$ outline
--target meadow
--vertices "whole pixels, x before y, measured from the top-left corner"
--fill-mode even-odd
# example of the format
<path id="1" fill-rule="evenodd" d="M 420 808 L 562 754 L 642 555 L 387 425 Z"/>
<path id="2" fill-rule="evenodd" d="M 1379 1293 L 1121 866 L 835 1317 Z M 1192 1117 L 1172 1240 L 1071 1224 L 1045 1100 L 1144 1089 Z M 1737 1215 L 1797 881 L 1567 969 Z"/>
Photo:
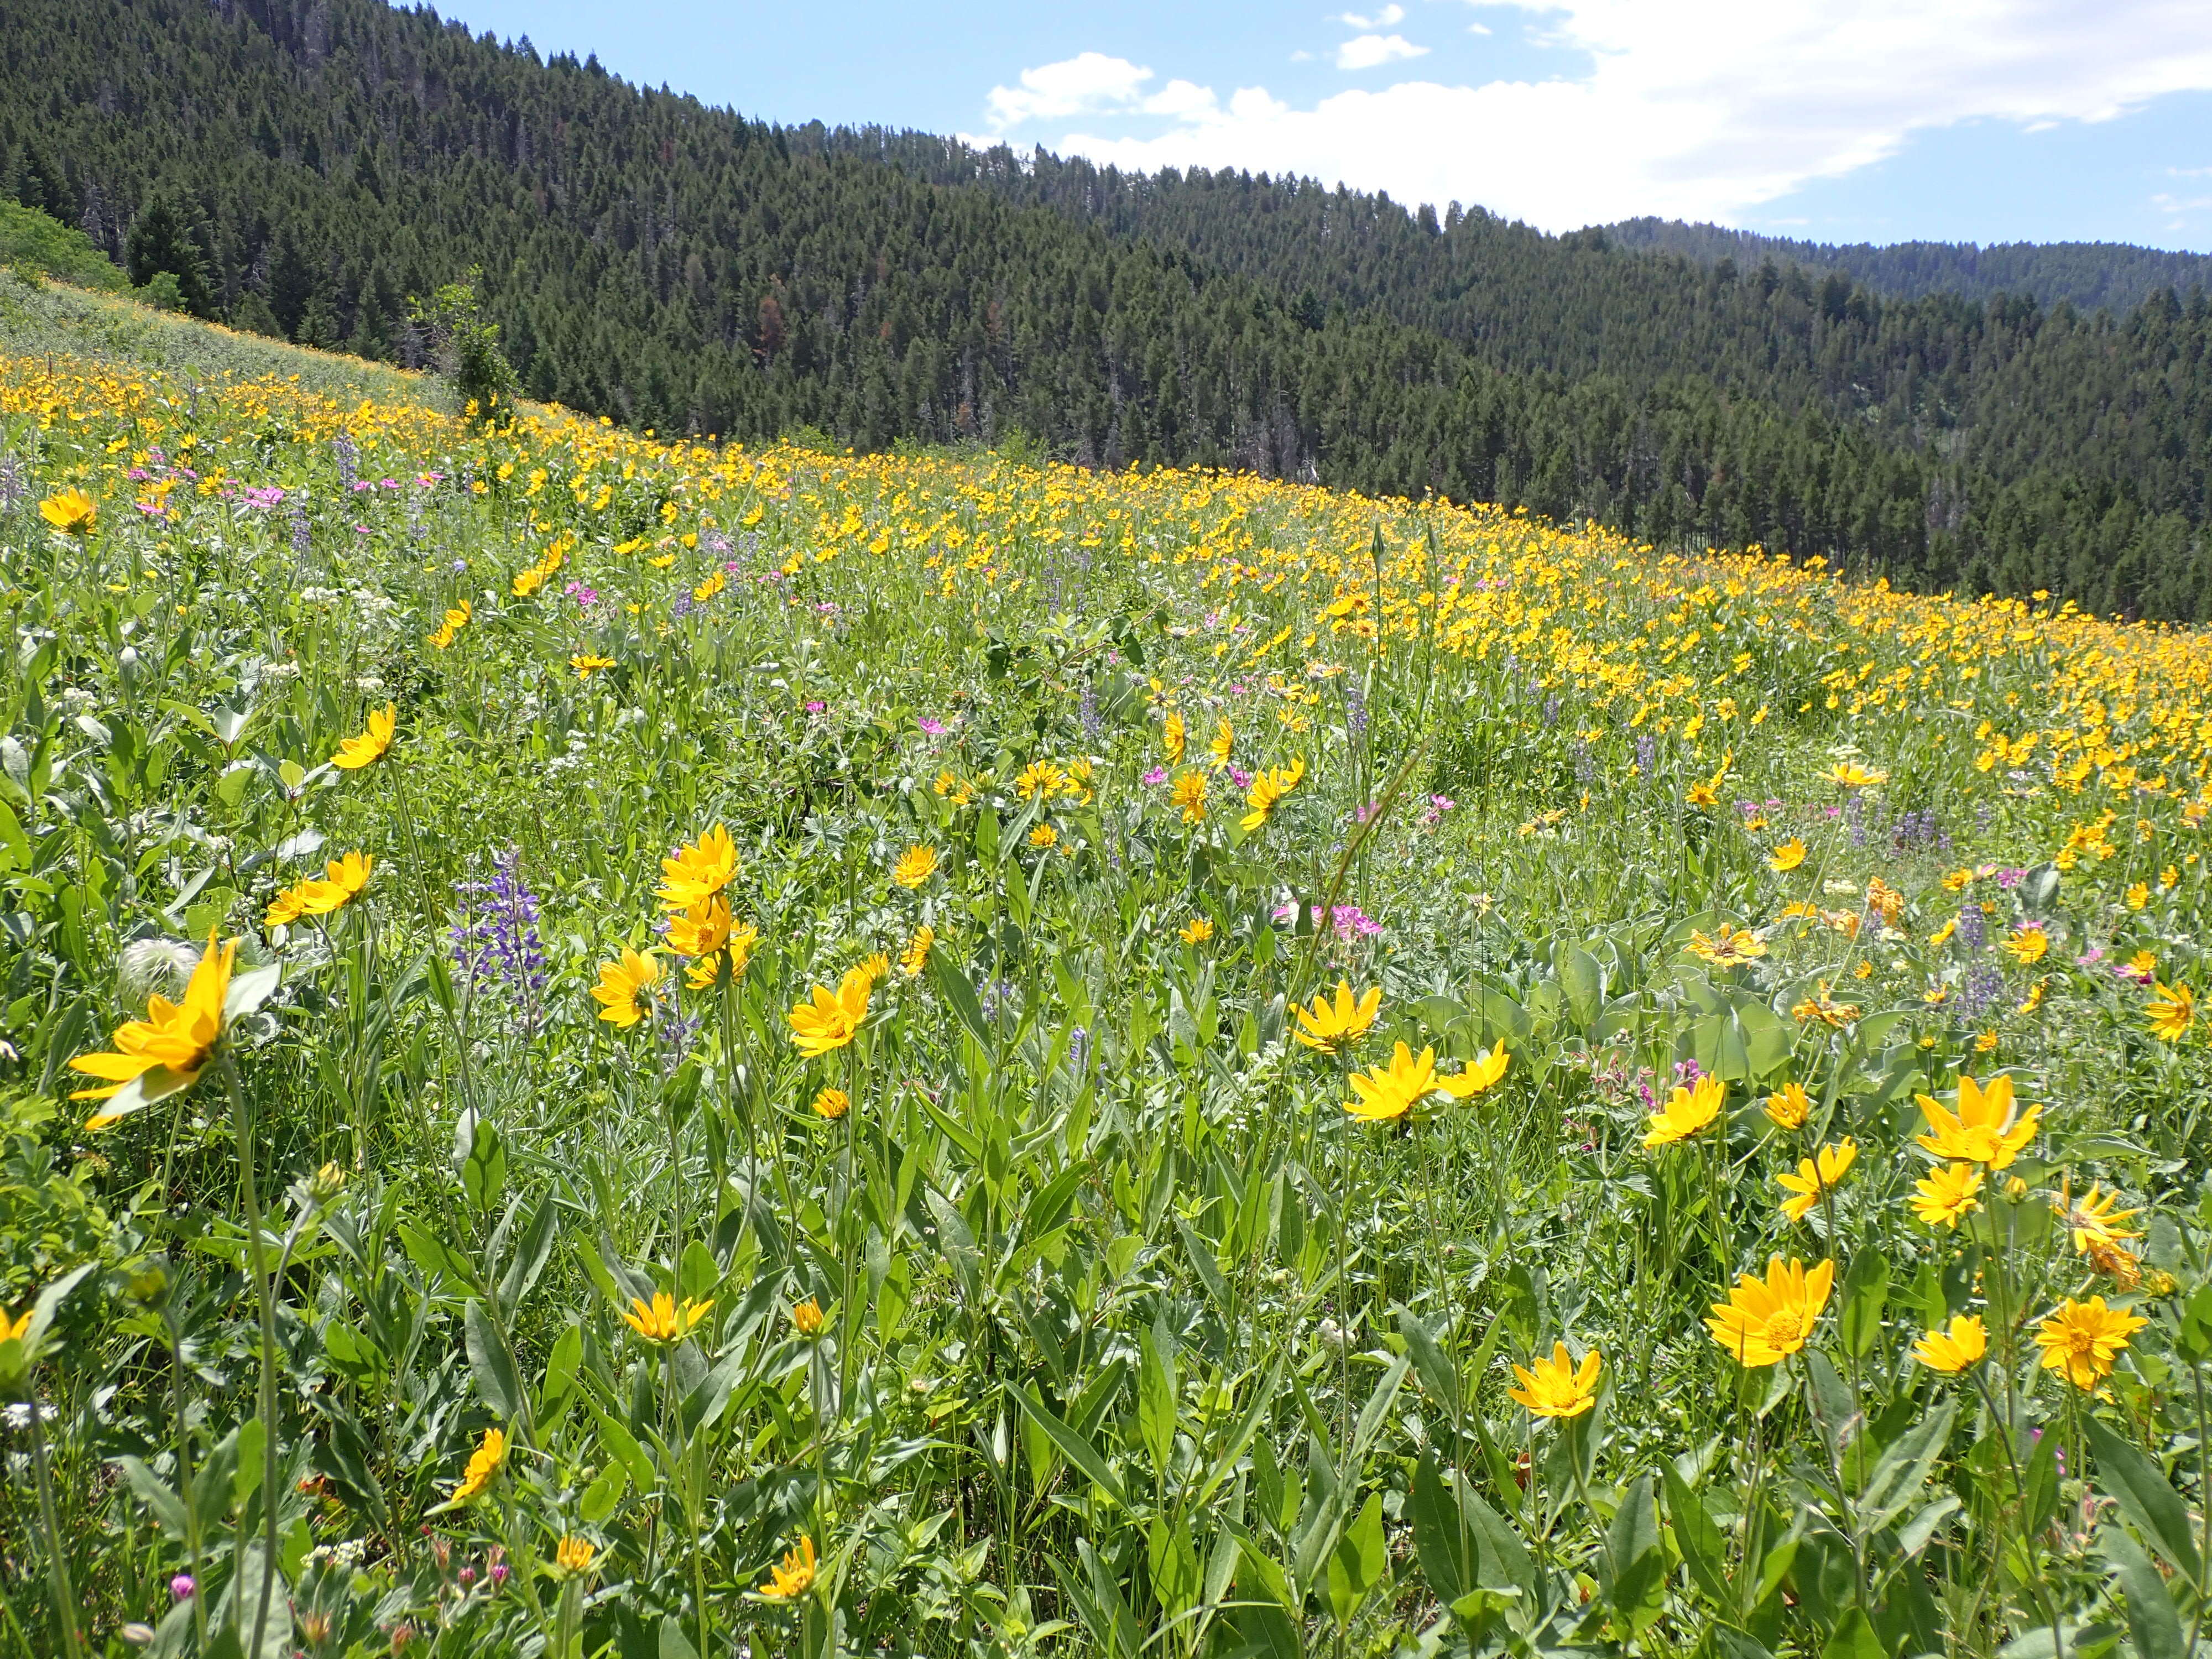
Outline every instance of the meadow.
<path id="1" fill-rule="evenodd" d="M 2212 795 L 2212 641 L 2033 602 L 1909 596 L 1762 556 L 1684 557 L 1515 514 L 1174 470 L 1109 474 L 976 452 L 855 456 L 820 441 L 755 451 L 631 433 L 544 409 L 482 429 L 412 380 L 342 386 L 284 359 L 233 374 L 65 349 L 0 357 L 0 1645 L 42 1655 L 1243 1655 L 2188 1656 L 2212 1607 L 2204 1364 L 2212 1355 L 2200 857 Z"/>

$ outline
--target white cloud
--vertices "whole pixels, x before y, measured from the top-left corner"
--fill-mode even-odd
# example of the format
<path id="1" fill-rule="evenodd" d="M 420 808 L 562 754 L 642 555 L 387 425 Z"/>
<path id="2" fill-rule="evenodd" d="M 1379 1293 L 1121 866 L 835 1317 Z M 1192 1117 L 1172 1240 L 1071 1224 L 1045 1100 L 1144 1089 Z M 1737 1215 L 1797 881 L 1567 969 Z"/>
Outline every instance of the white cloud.
<path id="1" fill-rule="evenodd" d="M 1334 20 L 1353 29 L 1370 32 L 1391 28 L 1404 20 L 1406 13 L 1402 6 L 1392 3 L 1384 6 L 1370 16 L 1347 12 L 1340 15 Z"/>
<path id="2" fill-rule="evenodd" d="M 1334 60 L 1338 69 L 1350 70 L 1365 70 L 1425 55 L 1428 48 L 1409 43 L 1402 35 L 1364 33 L 1345 42 L 1338 48 Z"/>
<path id="3" fill-rule="evenodd" d="M 2212 88 L 2212 8 L 2197 0 L 1532 0 L 1511 9 L 1591 67 L 1579 78 L 1447 85 L 1427 80 L 1341 93 L 1300 108 L 1250 86 L 1225 99 L 1186 82 L 1163 126 L 1144 137 L 1104 137 L 1079 130 L 1046 138 L 1055 148 L 1132 168 L 1234 166 L 1385 190 L 1403 202 L 1463 200 L 1557 228 L 1646 213 L 1726 222 L 1816 179 L 1839 176 L 1893 154 L 1917 131 L 1968 120 L 2105 121 L 2167 92 Z M 1148 73 L 1121 59 L 1088 54 L 1023 74 L 1019 88 L 994 88 L 988 110 L 999 130 L 1061 114 L 1144 113 Z"/>

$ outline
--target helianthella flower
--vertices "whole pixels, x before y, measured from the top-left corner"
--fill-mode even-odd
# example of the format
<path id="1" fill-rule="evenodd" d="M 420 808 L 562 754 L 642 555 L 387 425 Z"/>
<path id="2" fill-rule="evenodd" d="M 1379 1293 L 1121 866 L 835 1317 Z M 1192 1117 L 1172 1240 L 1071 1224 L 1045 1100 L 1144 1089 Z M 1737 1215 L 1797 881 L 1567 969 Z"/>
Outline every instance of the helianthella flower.
<path id="1" fill-rule="evenodd" d="M 87 1129 L 104 1128 L 131 1113 L 191 1086 L 210 1060 L 228 1023 L 258 1006 L 276 985 L 277 969 L 266 967 L 234 979 L 233 968 L 239 941 L 219 945 L 212 929 L 180 1002 L 173 1004 L 157 993 L 149 998 L 146 1019 L 125 1023 L 115 1031 L 112 1050 L 79 1056 L 70 1061 L 71 1068 L 101 1080 L 106 1086 L 73 1091 L 71 1099 L 103 1100 L 108 1103 L 86 1122 Z"/>
<path id="2" fill-rule="evenodd" d="M 916 844 L 905 851 L 896 861 L 891 873 L 892 881 L 898 886 L 915 890 L 923 885 L 939 866 L 939 855 L 936 849 L 927 845 Z"/>
<path id="3" fill-rule="evenodd" d="M 1292 1007 L 1298 1029 L 1294 1034 L 1301 1044 L 1329 1054 L 1359 1040 L 1371 1028 L 1379 1009 L 1382 992 L 1379 987 L 1371 988 L 1356 1000 L 1347 981 L 1340 980 L 1333 1005 L 1325 994 L 1317 994 L 1310 1007 Z"/>
<path id="4" fill-rule="evenodd" d="M 562 1573 L 573 1575 L 584 1572 L 589 1569 L 596 1555 L 595 1547 L 588 1540 L 574 1535 L 564 1535 L 557 1541 L 556 1552 L 556 1565 Z"/>
<path id="5" fill-rule="evenodd" d="M 1234 738 L 1233 730 L 1228 720 L 1224 718 L 1218 720 L 1216 733 L 1208 744 L 1208 752 L 1213 769 L 1221 770 L 1228 765 L 1233 751 Z"/>
<path id="6" fill-rule="evenodd" d="M 1050 823 L 1040 823 L 1032 828 L 1027 837 L 1030 845 L 1041 850 L 1051 848 L 1058 843 L 1060 838 L 1057 830 Z"/>
<path id="7" fill-rule="evenodd" d="M 1723 922 L 1712 935 L 1693 929 L 1688 948 L 1690 953 L 1712 966 L 1734 967 L 1766 955 L 1767 943 L 1753 930 L 1735 928 Z"/>
<path id="8" fill-rule="evenodd" d="M 2193 1024 L 2195 1011 L 2193 989 L 2184 982 L 2170 986 L 2154 981 L 2152 997 L 2146 1009 L 2146 1028 L 2164 1042 L 2178 1043 L 2186 1036 Z"/>
<path id="9" fill-rule="evenodd" d="M 1911 1204 L 1917 1218 L 1927 1225 L 1955 1229 L 1962 1218 L 1979 1207 L 1978 1196 L 1984 1182 L 1984 1172 L 1976 1164 L 1963 1161 L 1940 1164 L 1917 1181 Z"/>
<path id="10" fill-rule="evenodd" d="M 1793 1081 L 1786 1085 L 1780 1091 L 1767 1097 L 1764 1108 L 1765 1115 L 1780 1128 L 1795 1131 L 1807 1122 L 1812 1103 L 1809 1097 L 1801 1084 Z"/>
<path id="11" fill-rule="evenodd" d="M 1800 1220 L 1820 1202 L 1824 1193 L 1838 1186 L 1856 1159 L 1856 1142 L 1848 1138 L 1823 1147 L 1815 1159 L 1801 1159 L 1796 1173 L 1784 1172 L 1777 1176 L 1778 1183 L 1790 1195 L 1780 1205 L 1784 1216 L 1792 1223 Z"/>
<path id="12" fill-rule="evenodd" d="M 449 647 L 455 641 L 460 629 L 469 624 L 472 616 L 472 609 L 469 601 L 464 600 L 446 611 L 441 626 L 426 636 L 426 641 L 435 648 L 442 650 Z"/>
<path id="13" fill-rule="evenodd" d="M 734 843 L 726 827 L 718 824 L 661 861 L 665 878 L 657 894 L 665 909 L 672 912 L 688 910 L 701 902 L 720 894 L 738 873 L 738 862 Z"/>
<path id="14" fill-rule="evenodd" d="M 900 971 L 904 977 L 912 978 L 920 975 L 927 967 L 935 939 L 933 927 L 925 925 L 917 929 L 903 948 L 900 960 Z"/>
<path id="15" fill-rule="evenodd" d="M 1925 1094 L 1916 1097 L 1931 1132 L 1917 1138 L 1917 1144 L 1939 1158 L 1985 1164 L 1994 1170 L 2005 1169 L 2033 1138 L 2039 1125 L 2040 1107 L 2033 1105 L 2015 1118 L 2012 1077 L 2002 1073 L 1984 1086 L 1963 1075 L 1960 1078 L 1956 1115 Z"/>
<path id="16" fill-rule="evenodd" d="M 659 959 L 650 951 L 641 954 L 625 946 L 618 959 L 601 963 L 599 982 L 590 989 L 592 999 L 602 1005 L 598 1018 L 623 1029 L 633 1027 L 647 1017 L 653 988 L 660 980 L 662 972 Z"/>
<path id="17" fill-rule="evenodd" d="M 1987 1352 L 1987 1331 L 1979 1316 L 1962 1315 L 1951 1317 L 1948 1328 L 1929 1329 L 1913 1345 L 1912 1354 L 1923 1365 L 1944 1375 L 1959 1375 L 1979 1363 Z"/>
<path id="18" fill-rule="evenodd" d="M 2150 889 L 2148 882 L 2137 881 L 2126 889 L 2124 894 L 2124 902 L 2130 910 L 2139 911 L 2147 907 L 2150 895 Z"/>
<path id="19" fill-rule="evenodd" d="M 1406 1119 L 1424 1099 L 1438 1087 L 1432 1048 L 1425 1048 L 1415 1057 L 1404 1042 L 1399 1042 L 1389 1062 L 1349 1077 L 1356 1098 L 1345 1103 L 1345 1110 L 1367 1122 L 1395 1122 Z"/>
<path id="20" fill-rule="evenodd" d="M 1713 1304 L 1706 1322 L 1716 1341 L 1747 1368 L 1770 1366 L 1802 1349 L 1829 1298 L 1836 1267 L 1832 1260 L 1824 1260 L 1809 1270 L 1794 1258 L 1786 1264 L 1778 1254 L 1771 1258 L 1765 1280 L 1750 1274 L 1742 1275 L 1727 1303 Z"/>
<path id="21" fill-rule="evenodd" d="M 1243 830 L 1249 832 L 1263 826 L 1275 808 L 1302 781 L 1305 769 L 1304 757 L 1299 756 L 1290 768 L 1269 768 L 1255 777 L 1247 797 L 1250 810 L 1240 823 Z"/>
<path id="22" fill-rule="evenodd" d="M 844 1116 L 850 1108 L 850 1097 L 845 1091 L 837 1088 L 825 1086 L 819 1091 L 811 1102 L 811 1109 L 823 1119 L 834 1121 Z"/>
<path id="23" fill-rule="evenodd" d="M 2043 1367 L 2059 1371 L 2075 1387 L 2088 1392 L 2112 1371 L 2118 1356 L 2128 1347 L 2130 1335 L 2148 1325 L 2148 1320 L 2124 1309 L 2107 1307 L 2101 1295 L 2081 1302 L 2069 1297 L 2038 1326 L 2034 1340 L 2044 1349 Z"/>
<path id="24" fill-rule="evenodd" d="M 1804 861 L 1808 852 L 1802 840 L 1793 836 L 1773 848 L 1768 859 L 1769 868 L 1779 874 L 1796 870 Z"/>
<path id="25" fill-rule="evenodd" d="M 1825 775 L 1828 780 L 1846 789 L 1865 788 L 1881 785 L 1886 781 L 1888 775 L 1886 771 L 1865 768 L 1854 762 L 1844 762 L 1836 765 Z"/>
<path id="26" fill-rule="evenodd" d="M 1537 1357 L 1529 1370 L 1515 1364 L 1511 1368 L 1521 1386 L 1506 1391 L 1509 1398 L 1525 1407 L 1533 1416 L 1557 1419 L 1573 1419 L 1593 1408 L 1602 1361 L 1600 1351 L 1592 1348 L 1577 1367 L 1563 1342 L 1556 1342 L 1551 1358 Z"/>
<path id="27" fill-rule="evenodd" d="M 392 745 L 396 727 L 396 703 L 388 702 L 383 708 L 369 711 L 362 732 L 343 739 L 337 752 L 332 757 L 331 763 L 341 770 L 361 770 L 383 758 Z"/>
<path id="28" fill-rule="evenodd" d="M 1710 1074 L 1699 1077 L 1692 1086 L 1674 1086 L 1665 1109 L 1650 1115 L 1650 1129 L 1642 1143 L 1646 1150 L 1656 1150 L 1691 1139 L 1715 1121 L 1725 1098 L 1726 1085 L 1718 1077 Z"/>
<path id="29" fill-rule="evenodd" d="M 684 957 L 695 959 L 715 955 L 728 941 L 734 924 L 727 902 L 717 895 L 700 899 L 669 918 L 666 936 L 670 948 Z"/>
<path id="30" fill-rule="evenodd" d="M 857 969 L 847 972 L 835 994 L 822 986 L 812 987 L 810 1000 L 793 1007 L 787 1016 L 795 1044 L 807 1058 L 819 1057 L 847 1046 L 854 1040 L 866 1020 L 873 978 Z"/>
<path id="31" fill-rule="evenodd" d="M 2026 924 L 2018 928 L 2002 944 L 2002 948 L 2022 965 L 2031 965 L 2043 959 L 2050 949 L 2050 938 L 2046 930 L 2038 924 Z"/>
<path id="32" fill-rule="evenodd" d="M 694 990 L 708 990 L 724 982 L 725 977 L 732 981 L 744 972 L 759 938 L 757 929 L 750 922 L 738 921 L 730 927 L 720 947 L 697 957 L 686 972 L 686 986 Z M 672 938 L 675 930 L 672 918 Z"/>
<path id="33" fill-rule="evenodd" d="M 1194 919 L 1179 930 L 1179 936 L 1185 944 L 1196 945 L 1204 943 L 1212 939 L 1215 929 L 1211 918 L 1201 916 Z"/>
<path id="34" fill-rule="evenodd" d="M 1169 763 L 1179 766 L 1183 761 L 1187 743 L 1187 726 L 1181 712 L 1170 710 L 1166 716 L 1163 728 L 1164 746 Z"/>
<path id="35" fill-rule="evenodd" d="M 57 532 L 82 539 L 88 537 L 96 527 L 98 514 L 95 502 L 82 491 L 72 488 L 46 497 L 40 505 L 40 516 Z"/>
<path id="36" fill-rule="evenodd" d="M 817 1569 L 816 1552 L 811 1536 L 802 1535 L 797 1547 L 787 1552 L 780 1566 L 772 1567 L 770 1581 L 760 1587 L 758 1594 L 767 1600 L 790 1601 L 805 1595 L 814 1584 Z"/>
<path id="37" fill-rule="evenodd" d="M 886 978 L 890 972 L 890 964 L 886 953 L 878 951 L 861 959 L 850 971 L 864 976 L 871 987 Z"/>
<path id="38" fill-rule="evenodd" d="M 587 679 L 594 674 L 615 666 L 615 660 L 610 658 L 589 653 L 575 653 L 569 658 L 570 665 L 576 672 L 580 679 Z"/>
<path id="39" fill-rule="evenodd" d="M 819 1336 L 824 1328 L 825 1316 L 816 1297 L 811 1296 L 791 1309 L 791 1316 L 794 1328 L 802 1337 L 811 1340 Z"/>
<path id="40" fill-rule="evenodd" d="M 496 1426 L 487 1428 L 477 1448 L 473 1451 L 465 1468 L 464 1476 L 451 1495 L 451 1502 L 457 1504 L 469 1501 L 483 1493 L 502 1467 L 508 1447 L 503 1431 Z"/>
<path id="41" fill-rule="evenodd" d="M 2049 981 L 2047 977 L 2038 979 L 2032 987 L 2027 995 L 2018 1006 L 2016 1012 L 2021 1015 L 2031 1015 L 2039 1010 L 2045 998 Z"/>
<path id="42" fill-rule="evenodd" d="M 642 1297 L 633 1297 L 633 1310 L 623 1311 L 621 1316 L 640 1336 L 652 1341 L 672 1342 L 687 1334 L 712 1312 L 714 1298 L 700 1301 L 687 1298 L 679 1307 L 668 1291 L 657 1291 L 649 1303 Z"/>
<path id="43" fill-rule="evenodd" d="M 1200 772 L 1186 771 L 1178 775 L 1171 789 L 1170 805 L 1179 811 L 1182 822 L 1188 825 L 1195 825 L 1204 820 L 1207 790 L 1206 778 Z"/>
<path id="44" fill-rule="evenodd" d="M 327 863 L 325 877 L 308 878 L 277 893 L 264 918 L 266 926 L 285 925 L 303 916 L 333 914 L 349 903 L 363 890 L 374 864 L 374 857 L 356 851 Z"/>
<path id="45" fill-rule="evenodd" d="M 2060 1216 L 2060 1224 L 2069 1231 L 2076 1252 L 2087 1255 L 2095 1247 L 2109 1247 L 2142 1237 L 2140 1233 L 2120 1224 L 2140 1214 L 2140 1210 L 2118 1210 L 2118 1194 L 2104 1192 L 2095 1183 L 2078 1202 L 2070 1198 L 2070 1179 L 2053 1207 Z"/>
<path id="46" fill-rule="evenodd" d="M 1510 1058 L 1502 1041 L 1492 1048 L 1482 1050 L 1458 1073 L 1437 1078 L 1437 1086 L 1456 1100 L 1466 1101 L 1486 1092 L 1504 1078 Z"/>

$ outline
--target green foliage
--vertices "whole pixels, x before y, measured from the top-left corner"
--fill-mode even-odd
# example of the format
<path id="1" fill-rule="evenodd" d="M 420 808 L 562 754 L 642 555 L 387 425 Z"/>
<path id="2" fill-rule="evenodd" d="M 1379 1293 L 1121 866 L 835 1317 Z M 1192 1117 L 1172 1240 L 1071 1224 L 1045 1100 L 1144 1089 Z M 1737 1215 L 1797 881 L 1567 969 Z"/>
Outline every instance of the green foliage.
<path id="1" fill-rule="evenodd" d="M 510 413 L 519 385 L 514 370 L 499 348 L 499 328 L 483 316 L 476 289 L 482 272 L 472 269 L 467 279 L 439 286 L 428 302 L 410 299 L 410 319 L 425 331 L 434 362 L 459 410 L 473 423 L 493 425 Z"/>
<path id="2" fill-rule="evenodd" d="M 115 289 L 125 285 L 123 274 L 82 232 L 60 223 L 45 213 L 0 196 L 0 265 L 94 289 Z"/>

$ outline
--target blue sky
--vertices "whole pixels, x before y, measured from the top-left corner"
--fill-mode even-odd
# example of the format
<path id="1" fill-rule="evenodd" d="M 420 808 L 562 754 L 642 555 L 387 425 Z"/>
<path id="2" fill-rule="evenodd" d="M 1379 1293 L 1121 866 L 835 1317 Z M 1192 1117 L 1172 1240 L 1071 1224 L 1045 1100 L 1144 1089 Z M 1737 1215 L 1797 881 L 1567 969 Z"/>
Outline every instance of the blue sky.
<path id="1" fill-rule="evenodd" d="M 1832 241 L 2112 240 L 2212 252 L 2212 3 L 2186 0 L 1558 0 L 1544 5 L 1411 0 L 1338 9 L 1240 0 L 1208 4 L 1016 5 L 1003 0 L 872 0 L 800 10 L 741 0 L 457 0 L 446 13 L 550 52 L 594 52 L 616 73 L 783 122 L 882 123 L 1079 153 L 1136 167 L 1201 164 L 1304 173 L 1411 200 L 1477 204 L 1557 230 L 1649 212 Z"/>

